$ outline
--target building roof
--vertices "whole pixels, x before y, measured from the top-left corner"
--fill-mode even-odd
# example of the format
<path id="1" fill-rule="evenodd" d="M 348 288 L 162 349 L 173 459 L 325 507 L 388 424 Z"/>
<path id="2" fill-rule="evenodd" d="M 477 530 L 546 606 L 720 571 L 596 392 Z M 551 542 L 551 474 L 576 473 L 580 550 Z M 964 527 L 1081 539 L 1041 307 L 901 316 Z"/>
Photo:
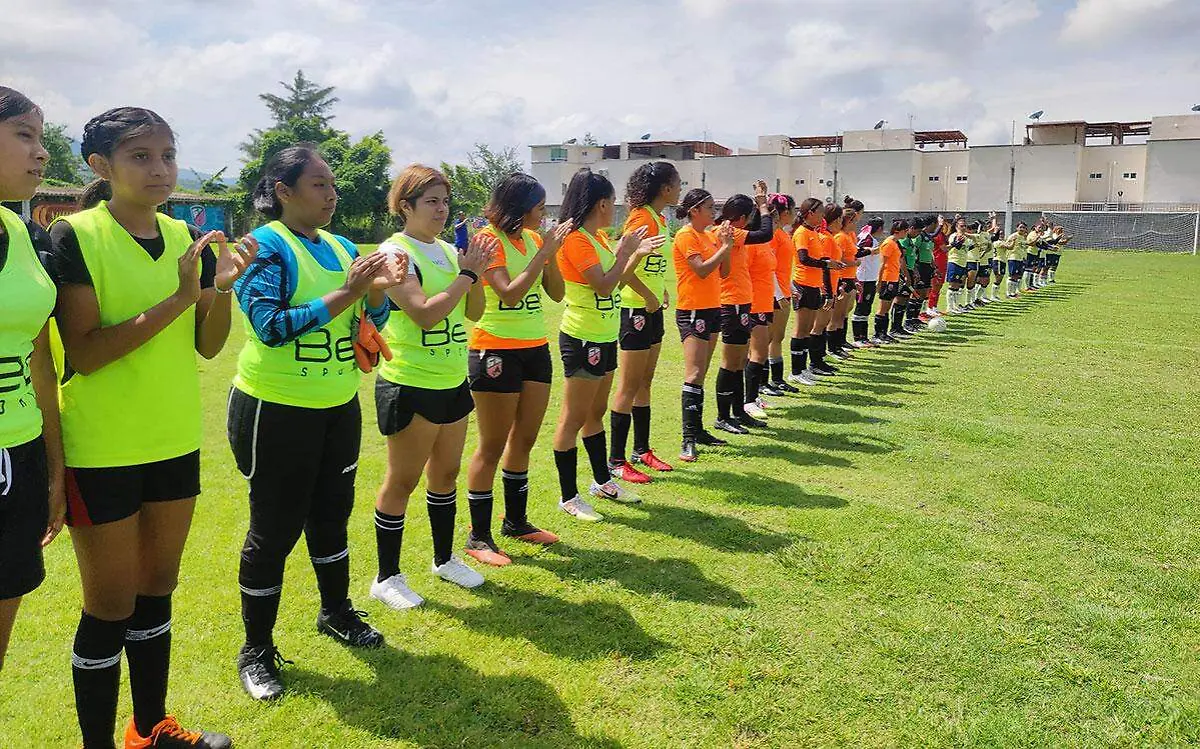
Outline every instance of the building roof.
<path id="1" fill-rule="evenodd" d="M 691 140 L 668 140 L 642 141 L 629 141 L 630 150 L 637 148 L 678 147 L 691 147 L 695 153 L 712 156 L 728 156 L 732 154 L 732 150 L 714 141 Z"/>
<path id="2" fill-rule="evenodd" d="M 965 145 L 968 139 L 965 133 L 959 130 L 938 130 L 934 131 L 914 131 L 914 141 L 916 145 L 951 143 L 961 143 Z M 843 146 L 843 139 L 841 135 L 790 137 L 789 144 L 792 149 L 804 149 L 823 148 L 841 150 Z"/>

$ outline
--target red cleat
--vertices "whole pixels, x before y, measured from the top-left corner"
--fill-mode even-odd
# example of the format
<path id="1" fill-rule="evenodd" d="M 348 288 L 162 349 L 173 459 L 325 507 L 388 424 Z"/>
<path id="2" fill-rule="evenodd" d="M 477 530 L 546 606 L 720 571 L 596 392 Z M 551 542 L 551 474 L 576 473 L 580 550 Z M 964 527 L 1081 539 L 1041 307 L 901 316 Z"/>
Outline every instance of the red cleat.
<path id="1" fill-rule="evenodd" d="M 630 463 L 623 461 L 620 464 L 610 465 L 611 474 L 613 478 L 619 480 L 632 484 L 648 484 L 652 482 L 651 477 L 633 467 Z"/>
<path id="2" fill-rule="evenodd" d="M 642 453 L 633 455 L 633 462 L 641 464 L 653 470 L 663 472 L 668 472 L 673 470 L 672 466 L 658 458 L 650 449 Z"/>

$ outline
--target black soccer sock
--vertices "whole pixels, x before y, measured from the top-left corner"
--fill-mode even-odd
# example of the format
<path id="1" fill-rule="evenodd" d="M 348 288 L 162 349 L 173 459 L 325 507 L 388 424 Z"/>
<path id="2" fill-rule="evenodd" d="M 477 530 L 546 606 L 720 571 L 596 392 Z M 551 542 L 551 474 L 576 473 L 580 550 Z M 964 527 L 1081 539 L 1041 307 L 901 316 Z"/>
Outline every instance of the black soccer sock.
<path id="1" fill-rule="evenodd" d="M 702 428 L 702 416 L 704 396 L 703 387 L 692 383 L 684 383 L 681 395 L 682 417 L 682 435 L 684 440 L 695 439 Z"/>
<path id="2" fill-rule="evenodd" d="M 605 445 L 607 436 L 603 430 L 595 434 L 583 437 L 582 442 L 589 459 L 594 482 L 601 485 L 608 482 L 612 478 L 610 469 L 607 461 Z"/>
<path id="3" fill-rule="evenodd" d="M 377 580 L 381 582 L 399 573 L 399 562 L 402 545 L 405 521 L 405 514 L 391 515 L 375 509 L 375 522 L 378 564 L 378 571 Z"/>
<path id="4" fill-rule="evenodd" d="M 445 493 L 426 491 L 427 512 L 429 516 L 434 556 L 434 563 L 439 566 L 446 563 L 452 556 L 456 513 L 456 489 Z"/>
<path id="5" fill-rule="evenodd" d="M 239 586 L 241 593 L 241 611 L 245 632 L 245 646 L 257 648 L 270 647 L 273 643 L 272 633 L 276 622 L 282 588 L 284 563 L 286 558 L 276 559 L 260 550 L 252 562 L 247 559 L 248 550 L 244 548 L 239 568 Z"/>
<path id="6" fill-rule="evenodd" d="M 730 381 L 734 391 L 731 406 L 731 415 L 736 418 L 741 419 L 747 416 L 744 407 L 746 402 L 745 397 L 745 381 L 742 369 L 734 372 Z"/>
<path id="7" fill-rule="evenodd" d="M 633 452 L 638 455 L 650 451 L 651 409 L 650 405 L 640 406 L 635 405 L 632 409 L 633 429 Z"/>
<path id="8" fill-rule="evenodd" d="M 896 305 L 892 311 L 892 321 L 891 330 L 894 332 L 898 332 L 902 330 L 906 308 L 906 305 Z"/>
<path id="9" fill-rule="evenodd" d="M 72 655 L 72 672 L 76 711 L 85 749 L 96 747 L 112 748 L 120 683 L 120 671 L 121 655 L 126 636 L 127 622 L 100 620 L 83 611 L 75 636 Z"/>
<path id="10" fill-rule="evenodd" d="M 818 335 L 812 335 L 808 338 L 810 350 L 810 359 L 814 369 L 825 366 L 825 361 L 824 357 L 825 349 L 825 342 L 823 333 Z"/>
<path id="11" fill-rule="evenodd" d="M 745 384 L 746 388 L 745 393 L 747 403 L 755 402 L 758 397 L 760 388 L 763 382 L 765 370 L 764 364 L 752 360 L 747 363 L 745 371 Z"/>
<path id="12" fill-rule="evenodd" d="M 311 528 L 306 531 L 306 542 L 317 583 L 322 609 L 329 611 L 335 611 L 343 607 L 348 598 L 350 565 L 346 528 L 338 525 L 331 527 L 326 523 L 321 526 Z"/>
<path id="13" fill-rule="evenodd" d="M 559 480 L 561 497 L 562 501 L 568 501 L 578 495 L 577 469 L 578 453 L 577 446 L 564 451 L 554 450 L 554 458 Z"/>
<path id="14" fill-rule="evenodd" d="M 885 314 L 878 314 L 874 316 L 875 328 L 875 335 L 879 338 L 884 338 L 888 333 L 888 316 Z"/>
<path id="15" fill-rule="evenodd" d="M 140 596 L 136 598 L 134 613 L 126 622 L 125 653 L 128 660 L 130 688 L 137 731 L 143 737 L 149 736 L 155 726 L 166 717 L 165 705 L 170 665 L 171 637 L 171 596 Z"/>
<path id="16" fill-rule="evenodd" d="M 494 496 L 492 490 L 468 490 L 468 502 L 471 521 L 471 538 L 479 541 L 492 542 L 491 523 L 494 501 Z"/>
<path id="17" fill-rule="evenodd" d="M 502 481 L 504 493 L 505 515 L 505 520 L 511 527 L 521 527 L 527 523 L 528 484 L 528 471 L 517 472 L 502 470 Z"/>
<path id="18" fill-rule="evenodd" d="M 919 323 L 920 321 L 919 317 L 921 310 L 921 300 L 914 298 L 909 301 L 907 308 L 907 321 L 911 323 Z"/>
<path id="19" fill-rule="evenodd" d="M 868 338 L 868 322 L 866 316 L 856 315 L 852 322 L 853 328 L 854 340 L 859 342 L 864 341 Z"/>
<path id="20" fill-rule="evenodd" d="M 807 338 L 803 337 L 792 337 L 790 340 L 790 347 L 791 369 L 793 375 L 798 375 L 804 372 L 807 368 L 807 361 L 809 346 Z"/>
<path id="21" fill-rule="evenodd" d="M 782 358 L 771 358 L 769 361 L 769 368 L 771 381 L 774 383 L 782 383 L 784 376 L 784 362 Z"/>
<path id="22" fill-rule="evenodd" d="M 615 411 L 610 411 L 610 427 L 612 434 L 612 440 L 609 458 L 613 465 L 618 465 L 627 461 L 625 453 L 632 417 L 631 413 L 622 413 Z"/>
<path id="23" fill-rule="evenodd" d="M 734 383 L 735 373 L 722 367 L 718 369 L 716 380 L 716 397 L 718 412 L 718 420 L 729 420 L 734 396 Z"/>

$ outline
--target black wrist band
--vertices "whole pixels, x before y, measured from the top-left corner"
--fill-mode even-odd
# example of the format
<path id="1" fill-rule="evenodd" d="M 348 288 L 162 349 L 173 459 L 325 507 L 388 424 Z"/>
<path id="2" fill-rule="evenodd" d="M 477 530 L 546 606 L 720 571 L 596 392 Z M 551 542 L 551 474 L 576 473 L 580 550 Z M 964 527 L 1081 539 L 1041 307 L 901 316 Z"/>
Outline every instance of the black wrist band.
<path id="1" fill-rule="evenodd" d="M 471 280 L 472 284 L 478 282 L 479 278 L 478 274 L 468 269 L 460 269 L 459 273 L 458 275 L 467 277 Z"/>

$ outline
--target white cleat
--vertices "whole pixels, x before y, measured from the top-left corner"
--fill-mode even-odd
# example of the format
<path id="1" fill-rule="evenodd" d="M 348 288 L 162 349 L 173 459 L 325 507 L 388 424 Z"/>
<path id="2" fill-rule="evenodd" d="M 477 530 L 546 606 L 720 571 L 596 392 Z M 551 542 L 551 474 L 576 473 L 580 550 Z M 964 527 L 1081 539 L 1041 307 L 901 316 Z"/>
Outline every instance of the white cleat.
<path id="1" fill-rule="evenodd" d="M 767 412 L 756 403 L 752 402 L 744 405 L 745 413 L 749 416 L 756 419 L 767 419 Z"/>
<path id="2" fill-rule="evenodd" d="M 563 511 L 579 520 L 587 522 L 599 522 L 604 518 L 587 502 L 577 495 L 569 500 L 560 500 L 559 504 L 559 508 Z"/>
<path id="3" fill-rule="evenodd" d="M 405 576 L 401 574 L 396 574 L 381 582 L 373 579 L 370 589 L 370 597 L 396 610 L 405 610 L 417 607 L 424 603 L 424 599 L 408 587 Z"/>
<path id="4" fill-rule="evenodd" d="M 624 504 L 637 504 L 641 503 L 641 499 L 635 494 L 623 488 L 615 482 L 611 480 L 602 485 L 593 481 L 589 489 L 589 494 L 594 497 L 605 499 Z"/>
<path id="5" fill-rule="evenodd" d="M 451 555 L 450 559 L 442 565 L 432 564 L 432 573 L 444 580 L 469 589 L 478 587 L 484 584 L 485 580 L 482 574 L 468 566 L 455 555 Z"/>
<path id="6" fill-rule="evenodd" d="M 797 374 L 790 374 L 785 379 L 786 382 L 794 386 L 812 386 L 816 384 L 815 380 L 810 376 L 807 370 L 804 372 Z"/>

